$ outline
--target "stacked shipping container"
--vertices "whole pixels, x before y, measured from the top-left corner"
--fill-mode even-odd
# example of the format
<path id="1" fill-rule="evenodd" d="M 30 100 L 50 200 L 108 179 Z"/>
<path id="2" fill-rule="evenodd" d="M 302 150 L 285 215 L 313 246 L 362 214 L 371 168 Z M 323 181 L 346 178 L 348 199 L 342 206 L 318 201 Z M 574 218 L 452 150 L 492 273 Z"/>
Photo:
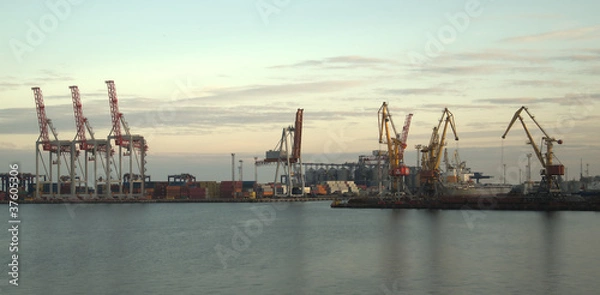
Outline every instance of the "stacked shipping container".
<path id="1" fill-rule="evenodd" d="M 220 197 L 223 198 L 235 198 L 240 197 L 242 190 L 242 182 L 238 181 L 222 181 L 220 185 Z"/>

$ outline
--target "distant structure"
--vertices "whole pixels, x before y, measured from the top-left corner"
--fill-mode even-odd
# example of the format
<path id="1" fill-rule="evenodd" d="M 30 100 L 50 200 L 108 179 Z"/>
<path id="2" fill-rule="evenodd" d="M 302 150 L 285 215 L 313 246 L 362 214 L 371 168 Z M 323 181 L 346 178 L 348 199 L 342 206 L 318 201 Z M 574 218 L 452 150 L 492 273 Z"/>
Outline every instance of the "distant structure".
<path id="1" fill-rule="evenodd" d="M 145 166 L 146 162 L 145 158 L 148 147 L 143 136 L 131 134 L 129 126 L 125 119 L 123 114 L 119 111 L 117 94 L 114 81 L 107 80 L 108 95 L 112 121 L 112 128 L 108 136 L 108 149 L 111 150 L 113 146 L 118 147 L 118 156 L 116 160 L 115 172 L 111 170 L 110 166 L 107 166 L 106 176 L 108 174 L 107 185 L 112 188 L 113 183 L 118 186 L 118 196 L 123 196 L 125 185 L 127 189 L 127 194 L 130 198 L 142 196 L 145 189 L 146 171 Z M 129 181 L 125 184 L 123 176 L 129 174 Z M 129 161 L 125 163 L 122 157 L 127 157 Z M 123 169 L 123 164 L 128 164 L 126 170 Z M 125 132 L 124 135 L 121 130 L 121 126 Z"/>
<path id="2" fill-rule="evenodd" d="M 42 90 L 38 87 L 32 87 L 36 108 L 40 133 L 36 143 L 36 149 L 35 198 L 60 198 L 64 197 L 93 198 L 122 198 L 126 197 L 135 198 L 143 196 L 145 183 L 150 177 L 145 175 L 146 155 L 148 147 L 143 136 L 131 134 L 129 127 L 118 107 L 118 100 L 113 80 L 107 80 L 107 84 L 112 123 L 112 128 L 106 139 L 97 139 L 88 120 L 84 115 L 78 86 L 70 86 L 76 129 L 76 134 L 73 140 L 59 140 L 58 135 L 46 113 Z M 53 140 L 49 135 L 52 131 Z M 114 147 L 119 148 L 116 153 Z M 90 168 L 89 162 L 93 163 Z"/>
<path id="3" fill-rule="evenodd" d="M 294 126 L 283 128 L 281 138 L 273 150 L 266 151 L 266 156 L 264 160 L 260 161 L 255 161 L 255 165 L 263 165 L 271 163 L 277 163 L 274 182 L 276 184 L 281 182 L 281 192 L 275 191 L 275 195 L 288 195 L 286 196 L 299 195 L 304 196 L 305 179 L 302 162 L 301 153 L 301 146 L 303 122 L 303 109 L 298 109 L 296 113 L 295 122 Z"/>
<path id="4" fill-rule="evenodd" d="M 541 172 L 542 178 L 537 194 L 549 198 L 554 197 L 558 197 L 561 195 L 560 182 L 560 177 L 565 174 L 564 164 L 554 164 L 553 142 L 560 144 L 564 141 L 550 137 L 524 105 L 515 112 L 515 113 L 502 137 L 504 139 L 517 119 L 521 122 L 523 128 L 528 139 L 528 144 L 532 146 L 534 153 L 544 168 Z M 538 146 L 536 142 L 528 129 L 523 117 L 521 115 L 523 111 L 525 112 L 543 134 L 542 141 L 546 148 L 545 154 L 543 152 L 543 145 Z"/>
<path id="5" fill-rule="evenodd" d="M 39 197 L 59 197 L 63 194 L 69 195 L 73 195 L 75 191 L 75 184 L 72 180 L 76 179 L 75 166 L 76 149 L 75 142 L 66 140 L 59 140 L 58 135 L 51 121 L 46 114 L 44 101 L 42 91 L 39 87 L 32 87 L 36 106 L 40 134 L 36 142 L 36 170 L 35 174 L 36 194 Z M 62 166 L 65 166 L 67 175 L 62 175 Z M 48 133 L 52 131 L 53 139 L 51 140 Z"/>
<path id="6" fill-rule="evenodd" d="M 78 147 L 79 151 L 83 151 L 83 156 L 84 166 L 80 161 L 81 157 L 80 153 L 77 153 L 77 160 L 80 170 L 81 176 L 77 181 L 76 189 L 78 193 L 86 192 L 90 186 L 93 188 L 91 193 L 94 198 L 98 197 L 98 191 L 108 192 L 109 188 L 106 181 L 108 178 L 107 169 L 110 164 L 112 155 L 114 154 L 114 150 L 109 150 L 108 139 L 96 139 L 92 128 L 88 119 L 84 116 L 78 86 L 70 86 L 72 96 L 74 115 L 77 131 L 74 142 Z M 86 129 L 89 134 L 90 139 L 86 139 Z M 89 162 L 93 162 L 93 167 L 89 167 Z M 97 166 L 99 161 L 101 167 Z"/>

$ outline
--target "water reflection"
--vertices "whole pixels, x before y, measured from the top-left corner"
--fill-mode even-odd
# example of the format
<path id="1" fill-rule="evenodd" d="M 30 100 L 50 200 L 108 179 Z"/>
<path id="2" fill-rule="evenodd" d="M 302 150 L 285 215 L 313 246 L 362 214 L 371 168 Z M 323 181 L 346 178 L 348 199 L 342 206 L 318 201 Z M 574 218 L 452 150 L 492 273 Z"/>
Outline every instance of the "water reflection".
<path id="1" fill-rule="evenodd" d="M 381 268 L 380 272 L 382 280 L 381 291 L 385 294 L 399 294 L 398 291 L 406 287 L 409 284 L 405 280 L 408 276 L 408 268 L 409 260 L 406 255 L 410 255 L 407 250 L 408 245 L 407 241 L 410 237 L 406 229 L 410 226 L 405 223 L 408 211 L 404 210 L 392 210 L 387 216 L 386 221 L 383 227 L 383 241 L 381 244 L 382 248 L 380 258 L 381 259 L 380 266 Z"/>
<path id="2" fill-rule="evenodd" d="M 291 251 L 285 251 L 290 266 L 286 267 L 289 274 L 284 276 L 288 281 L 287 287 L 288 285 L 290 288 L 291 294 L 304 294 L 308 293 L 304 290 L 308 287 L 305 283 L 297 283 L 300 282 L 307 282 L 306 273 L 306 267 L 307 259 L 305 249 L 310 246 L 305 231 L 307 226 L 305 218 L 305 204 L 299 203 L 301 204 L 294 204 L 286 209 L 286 216 L 289 216 L 289 223 L 291 239 Z"/>
<path id="3" fill-rule="evenodd" d="M 540 215 L 540 220 L 543 224 L 539 227 L 543 229 L 542 236 L 542 240 L 543 244 L 541 248 L 543 252 L 543 261 L 542 265 L 544 269 L 545 279 L 543 277 L 546 294 L 555 294 L 561 284 L 560 263 L 559 259 L 561 254 L 562 242 L 560 223 L 561 223 L 561 212 L 548 211 Z"/>
<path id="4" fill-rule="evenodd" d="M 426 257 L 424 260 L 428 265 L 428 278 L 425 278 L 426 286 L 422 286 L 427 289 L 431 288 L 431 292 L 437 294 L 440 290 L 440 286 L 444 280 L 444 269 L 442 266 L 443 257 L 444 253 L 439 253 L 449 246 L 444 243 L 443 234 L 441 228 L 442 217 L 440 215 L 443 213 L 438 210 L 427 210 L 426 213 L 427 221 L 425 222 L 426 226 L 424 234 L 427 236 L 427 252 L 425 253 Z"/>

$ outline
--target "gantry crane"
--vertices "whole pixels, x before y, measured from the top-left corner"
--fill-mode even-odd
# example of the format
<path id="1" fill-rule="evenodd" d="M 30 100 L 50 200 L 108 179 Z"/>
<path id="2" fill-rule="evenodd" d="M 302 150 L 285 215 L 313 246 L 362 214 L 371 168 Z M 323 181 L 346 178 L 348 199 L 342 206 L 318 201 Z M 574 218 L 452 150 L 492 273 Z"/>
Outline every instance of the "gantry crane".
<path id="1" fill-rule="evenodd" d="M 289 197 L 296 195 L 304 196 L 305 177 L 304 175 L 301 154 L 301 145 L 303 122 L 303 109 L 298 109 L 296 113 L 295 122 L 294 126 L 283 128 L 282 135 L 274 150 L 267 151 L 265 159 L 261 161 L 255 161 L 255 165 L 261 165 L 269 163 L 277 163 L 274 183 L 280 182 L 279 177 L 286 178 L 281 182 L 285 182 L 286 187 L 283 194 Z M 280 166 L 285 169 L 285 175 L 279 175 Z M 282 195 L 277 193 L 277 189 L 274 187 L 275 195 Z M 289 151 L 291 145 L 291 154 Z"/>
<path id="2" fill-rule="evenodd" d="M 389 169 L 389 174 L 391 178 L 392 189 L 390 190 L 394 193 L 404 192 L 409 193 L 409 192 L 404 183 L 403 177 L 409 175 L 410 171 L 408 167 L 404 165 L 403 157 L 405 148 L 411 121 L 413 114 L 407 114 L 404 125 L 401 133 L 397 133 L 390 113 L 386 102 L 383 103 L 378 112 L 379 138 L 379 143 L 383 144 L 387 144 L 388 149 Z"/>
<path id="3" fill-rule="evenodd" d="M 560 164 L 557 165 L 553 163 L 553 143 L 563 144 L 563 141 L 549 136 L 546 132 L 535 119 L 533 115 L 528 111 L 527 107 L 523 106 L 517 110 L 502 137 L 504 139 L 516 120 L 519 119 L 527 136 L 529 141 L 527 143 L 531 145 L 534 150 L 534 152 L 544 169 L 541 170 L 542 180 L 539 187 L 538 194 L 542 196 L 551 197 L 556 197 L 560 196 L 560 190 L 558 178 L 559 176 L 564 175 L 564 165 Z M 539 148 L 534 140 L 521 114 L 524 110 L 542 133 L 543 135 Z M 546 145 L 546 153 L 542 154 L 543 145 Z"/>
<path id="4" fill-rule="evenodd" d="M 60 198 L 62 183 L 70 183 L 70 195 L 75 191 L 75 159 L 77 151 L 74 141 L 58 140 L 58 134 L 53 126 L 52 121 L 46 117 L 45 106 L 42 92 L 39 87 L 32 87 L 34 95 L 39 126 L 40 130 L 40 134 L 36 142 L 36 189 L 35 198 L 44 197 L 46 192 L 52 196 L 56 196 Z M 65 177 L 61 174 L 61 167 L 63 164 L 61 158 L 63 159 L 69 176 Z M 43 184 L 49 184 L 49 191 L 44 192 L 42 187 Z M 54 174 L 56 165 L 56 178 L 57 186 L 55 192 L 54 185 Z M 42 152 L 48 152 L 48 162 L 45 161 Z M 40 165 L 44 170 L 44 175 L 40 175 Z M 49 129 L 53 135 L 53 141 L 49 137 Z M 54 160 L 53 155 L 57 155 Z"/>
<path id="5" fill-rule="evenodd" d="M 123 113 L 119 112 L 118 101 L 114 81 L 108 80 L 104 82 L 107 84 L 112 123 L 112 128 L 108 137 L 108 148 L 110 151 L 112 142 L 118 147 L 118 157 L 115 170 L 116 175 L 114 180 L 110 171 L 110 165 L 107 166 L 107 187 L 110 188 L 112 183 L 118 184 L 119 188 L 118 196 L 123 196 L 124 175 L 122 156 L 129 156 L 128 170 L 129 178 L 129 197 L 142 197 L 145 188 L 146 172 L 145 166 L 146 162 L 145 158 L 148 147 L 143 136 L 130 134 L 129 124 L 125 121 Z M 133 193 L 135 186 L 134 184 L 139 184 L 140 193 Z M 133 165 L 134 157 L 136 162 L 136 171 Z M 125 134 L 122 134 L 121 127 L 123 127 Z"/>
<path id="6" fill-rule="evenodd" d="M 440 170 L 439 168 L 442 158 L 443 149 L 446 144 L 446 137 L 448 126 L 450 126 L 454 135 L 455 141 L 459 140 L 457 135 L 455 122 L 454 121 L 454 115 L 446 108 L 445 108 L 437 126 L 433 128 L 433 131 L 430 140 L 429 145 L 421 147 L 422 154 L 420 178 L 421 188 L 421 194 L 427 197 L 439 196 L 439 182 Z M 440 134 L 440 129 L 442 129 L 442 133 Z"/>
<path id="7" fill-rule="evenodd" d="M 87 190 L 90 184 L 93 184 L 93 197 L 97 198 L 99 185 L 103 185 L 103 192 L 109 192 L 109 188 L 104 181 L 109 178 L 105 173 L 109 164 L 109 157 L 114 151 L 108 151 L 108 140 L 104 139 L 96 139 L 92 128 L 88 120 L 83 113 L 79 90 L 77 86 L 70 86 L 73 105 L 74 115 L 77 131 L 74 142 L 79 145 L 79 150 L 84 152 L 84 165 L 79 165 L 81 171 L 82 177 L 80 181 Z M 90 172 L 88 165 L 89 161 L 93 162 L 93 168 L 91 177 L 93 177 L 92 183 L 89 182 Z M 100 175 L 98 173 L 98 160 L 101 164 Z M 86 129 L 91 139 L 86 139 Z"/>

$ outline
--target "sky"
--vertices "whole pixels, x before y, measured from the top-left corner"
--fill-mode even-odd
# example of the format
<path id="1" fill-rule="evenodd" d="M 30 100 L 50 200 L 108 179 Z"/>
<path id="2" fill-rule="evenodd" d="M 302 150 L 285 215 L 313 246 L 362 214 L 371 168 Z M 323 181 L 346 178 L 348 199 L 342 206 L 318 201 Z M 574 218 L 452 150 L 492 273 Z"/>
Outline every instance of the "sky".
<path id="1" fill-rule="evenodd" d="M 445 107 L 454 113 L 459 141 L 448 140 L 450 153 L 456 149 L 471 168 L 503 181 L 505 163 L 508 182 L 516 183 L 525 172 L 526 154 L 533 151 L 520 125 L 515 124 L 505 139 L 500 139 L 515 111 L 525 105 L 548 134 L 565 142 L 555 146 L 555 156 L 566 166 L 569 179 L 579 177 L 581 163 L 589 165 L 589 175 L 600 174 L 598 125 L 600 104 L 600 22 L 597 17 L 600 5 L 597 1 L 506 1 L 480 0 L 424 1 L 293 0 L 149 1 L 29 0 L 0 2 L 0 24 L 4 29 L 0 33 L 0 166 L 7 170 L 10 163 L 19 162 L 22 172 L 35 171 L 35 141 L 40 136 L 31 86 L 42 88 L 48 115 L 62 139 L 74 139 L 75 129 L 69 85 L 79 86 L 84 112 L 99 139 L 109 133 L 111 125 L 105 80 L 114 80 L 119 98 L 119 107 L 134 134 L 141 134 L 148 140 L 148 173 L 156 180 L 166 180 L 167 175 L 188 172 L 203 180 L 227 180 L 231 178 L 231 152 L 244 161 L 243 176 L 253 180 L 253 157 L 263 158 L 266 150 L 273 149 L 281 137 L 281 129 L 293 123 L 296 109 L 304 108 L 303 162 L 349 163 L 384 146 L 378 143 L 377 111 L 383 102 L 387 102 L 397 128 L 401 129 L 406 114 L 414 114 L 405 155 L 406 163 L 414 166 L 417 157 L 414 145 L 427 143 Z M 273 181 L 272 167 L 258 169 L 259 181 Z M 526 122 L 540 145 L 542 135 L 532 121 Z"/>

